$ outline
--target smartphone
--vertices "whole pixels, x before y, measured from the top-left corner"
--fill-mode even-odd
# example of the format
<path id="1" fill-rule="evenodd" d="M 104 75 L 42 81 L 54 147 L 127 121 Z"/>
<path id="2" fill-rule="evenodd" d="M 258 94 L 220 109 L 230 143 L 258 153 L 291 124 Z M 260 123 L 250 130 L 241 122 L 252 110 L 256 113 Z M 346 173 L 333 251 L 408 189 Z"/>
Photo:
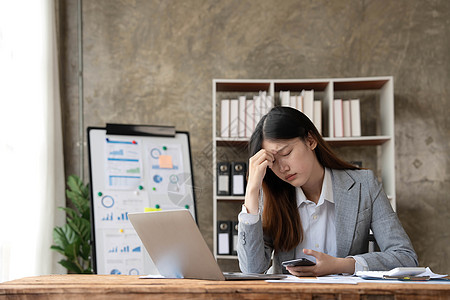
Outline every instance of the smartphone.
<path id="1" fill-rule="evenodd" d="M 296 259 L 282 262 L 282 264 L 284 267 L 291 266 L 314 266 L 315 264 L 315 262 L 313 262 L 305 258 L 298 258 L 300 259 Z"/>

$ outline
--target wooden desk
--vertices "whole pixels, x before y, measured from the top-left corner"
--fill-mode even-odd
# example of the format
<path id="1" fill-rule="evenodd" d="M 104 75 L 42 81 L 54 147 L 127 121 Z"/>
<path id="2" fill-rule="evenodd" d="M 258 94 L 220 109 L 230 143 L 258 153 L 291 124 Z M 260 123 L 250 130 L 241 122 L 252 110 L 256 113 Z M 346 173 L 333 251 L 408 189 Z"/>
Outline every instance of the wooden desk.
<path id="1" fill-rule="evenodd" d="M 355 285 L 347 284 L 317 284 L 295 283 L 270 283 L 262 281 L 249 281 L 227 282 L 181 279 L 140 279 L 136 276 L 116 275 L 49 275 L 45 276 L 30 277 L 11 281 L 0 284 L 0 300 L 9 299 L 87 299 L 91 300 L 104 299 L 153 299 L 157 298 L 172 299 L 280 299 L 288 298 L 299 299 L 428 299 L 450 299 L 450 284 L 435 284 L 431 285 L 415 284 L 393 284 L 363 283 Z"/>

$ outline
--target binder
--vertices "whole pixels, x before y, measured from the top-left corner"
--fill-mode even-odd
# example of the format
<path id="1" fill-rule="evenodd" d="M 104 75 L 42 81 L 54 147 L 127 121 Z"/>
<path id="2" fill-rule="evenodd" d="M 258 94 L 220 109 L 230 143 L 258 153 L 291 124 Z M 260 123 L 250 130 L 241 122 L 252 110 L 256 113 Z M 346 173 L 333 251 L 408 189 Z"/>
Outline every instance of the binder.
<path id="1" fill-rule="evenodd" d="M 217 253 L 220 255 L 230 255 L 231 253 L 231 221 L 220 221 L 220 219 L 217 223 L 217 236 L 218 234 L 217 241 L 218 245 L 217 246 Z"/>
<path id="2" fill-rule="evenodd" d="M 321 100 L 314 100 L 314 105 L 313 114 L 314 112 L 313 122 L 319 133 L 322 134 L 322 104 Z"/>
<path id="3" fill-rule="evenodd" d="M 281 106 L 285 106 L 286 107 L 290 106 L 290 91 L 280 91 L 280 98 Z"/>
<path id="4" fill-rule="evenodd" d="M 351 125 L 351 132 L 353 137 L 357 137 L 361 136 L 361 128 L 360 107 L 360 100 L 358 99 L 351 99 L 350 102 Z"/>
<path id="5" fill-rule="evenodd" d="M 232 224 L 232 255 L 237 255 L 238 236 L 238 221 L 233 221 Z"/>
<path id="6" fill-rule="evenodd" d="M 271 95 L 267 95 L 266 98 L 266 113 L 268 113 L 274 106 L 274 100 L 272 96 Z"/>
<path id="7" fill-rule="evenodd" d="M 244 162 L 232 162 L 231 168 L 232 184 L 232 192 L 231 194 L 235 196 L 241 196 L 245 195 L 245 185 L 246 167 L 246 163 Z"/>
<path id="8" fill-rule="evenodd" d="M 262 116 L 261 109 L 261 96 L 255 96 L 253 97 L 254 101 L 254 128 L 258 124 Z"/>
<path id="9" fill-rule="evenodd" d="M 229 128 L 230 133 L 229 137 L 238 137 L 239 135 L 239 100 L 237 99 L 231 99 L 230 102 L 230 112 L 229 116 L 230 120 Z"/>
<path id="10" fill-rule="evenodd" d="M 230 195 L 230 182 L 231 184 L 230 177 L 230 163 L 226 162 L 218 162 L 217 165 L 217 195 Z"/>
<path id="11" fill-rule="evenodd" d="M 230 122 L 230 100 L 228 99 L 224 99 L 222 100 L 221 101 L 221 123 L 220 136 L 223 137 L 230 137 L 230 128 L 229 130 Z"/>
<path id="12" fill-rule="evenodd" d="M 245 137 L 246 127 L 245 129 L 246 123 L 246 96 L 240 96 L 238 99 L 239 102 L 238 107 L 238 120 L 239 118 L 238 127 L 238 136 L 241 137 Z"/>
<path id="13" fill-rule="evenodd" d="M 351 129 L 351 115 L 350 104 L 350 100 L 343 100 L 342 102 L 343 114 L 342 112 L 343 118 L 343 136 L 346 137 L 350 137 L 352 136 Z"/>
<path id="14" fill-rule="evenodd" d="M 297 102 L 296 107 L 299 111 L 303 112 L 303 95 L 298 95 L 296 99 L 297 99 Z"/>
<path id="15" fill-rule="evenodd" d="M 314 90 L 304 90 L 301 92 L 301 96 L 303 96 L 303 112 L 312 122 L 313 120 L 314 112 Z"/>
<path id="16" fill-rule="evenodd" d="M 253 98 L 248 100 L 246 100 L 246 129 L 245 133 L 246 137 L 251 137 L 252 134 L 255 127 L 254 120 L 254 111 L 255 107 Z"/>
<path id="17" fill-rule="evenodd" d="M 261 117 L 268 113 L 267 100 L 267 92 L 265 91 L 261 91 L 260 90 L 259 95 L 261 98 Z"/>
<path id="18" fill-rule="evenodd" d="M 334 137 L 343 137 L 343 110 L 342 99 L 336 99 L 333 101 L 334 105 Z"/>

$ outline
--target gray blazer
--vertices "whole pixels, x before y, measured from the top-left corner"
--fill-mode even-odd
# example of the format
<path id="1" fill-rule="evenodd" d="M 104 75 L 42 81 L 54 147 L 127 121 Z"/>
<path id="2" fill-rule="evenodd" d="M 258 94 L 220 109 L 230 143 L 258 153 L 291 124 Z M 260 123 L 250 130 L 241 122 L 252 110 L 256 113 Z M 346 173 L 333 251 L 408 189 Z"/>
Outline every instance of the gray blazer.
<path id="1" fill-rule="evenodd" d="M 331 169 L 332 178 L 333 194 L 335 205 L 336 239 L 337 247 L 337 257 L 360 256 L 365 259 L 370 270 L 389 270 L 396 267 L 406 267 L 417 266 L 418 262 L 417 257 L 410 240 L 403 228 L 396 214 L 393 210 L 379 182 L 371 170 L 337 170 Z M 271 238 L 263 233 L 261 219 L 255 224 L 244 224 L 240 222 L 238 228 L 238 243 L 237 250 L 241 272 L 248 273 L 266 273 L 271 266 L 272 261 L 273 243 Z M 281 266 L 281 261 L 295 259 L 295 248 L 286 252 L 276 250 L 273 254 L 273 265 L 270 272 L 277 273 L 287 273 L 286 269 Z M 370 228 L 381 251 L 368 253 L 368 238 Z"/>

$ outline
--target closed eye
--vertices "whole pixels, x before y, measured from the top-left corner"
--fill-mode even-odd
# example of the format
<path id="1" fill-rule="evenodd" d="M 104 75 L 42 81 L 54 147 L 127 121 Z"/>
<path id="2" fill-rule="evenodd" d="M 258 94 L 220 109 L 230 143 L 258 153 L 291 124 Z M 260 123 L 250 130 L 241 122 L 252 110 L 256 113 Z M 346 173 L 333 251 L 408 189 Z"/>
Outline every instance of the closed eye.
<path id="1" fill-rule="evenodd" d="M 287 155 L 291 154 L 292 150 L 291 150 L 285 154 L 280 154 L 280 156 L 289 156 Z"/>

